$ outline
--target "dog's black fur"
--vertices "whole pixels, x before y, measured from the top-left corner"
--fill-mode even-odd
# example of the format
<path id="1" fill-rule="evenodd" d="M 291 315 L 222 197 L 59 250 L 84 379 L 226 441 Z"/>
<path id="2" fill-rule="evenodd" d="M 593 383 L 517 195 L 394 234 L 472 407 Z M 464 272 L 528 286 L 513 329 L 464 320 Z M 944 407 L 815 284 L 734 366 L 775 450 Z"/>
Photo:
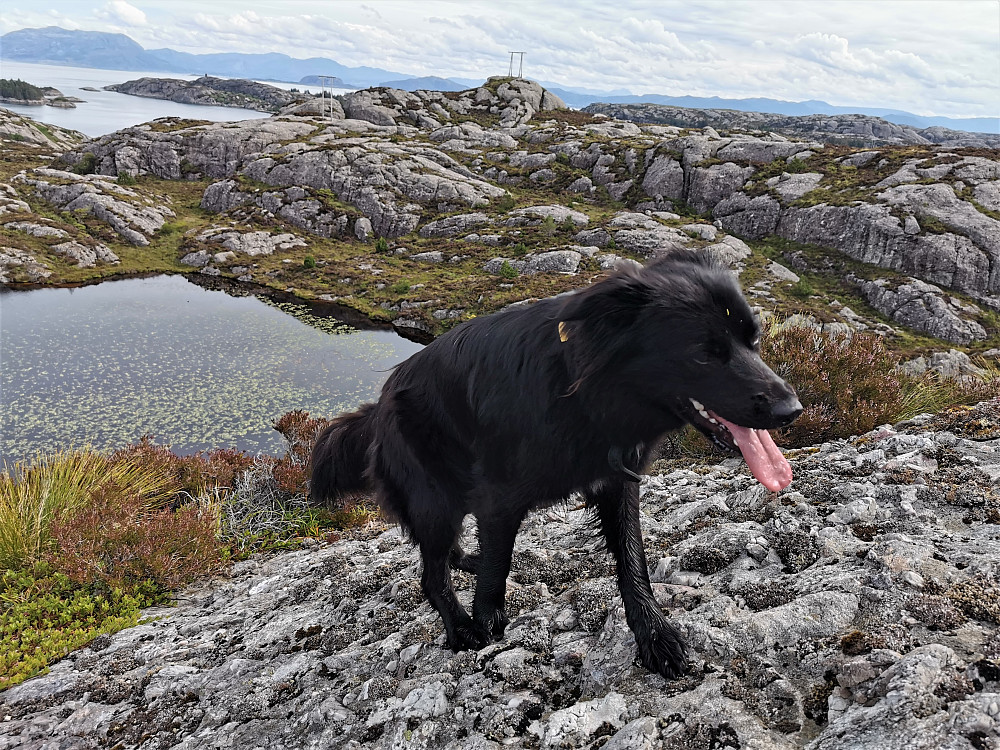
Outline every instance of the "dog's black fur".
<path id="1" fill-rule="evenodd" d="M 697 417 L 691 397 L 735 424 L 758 429 L 772 429 L 791 422 L 801 410 L 793 390 L 764 364 L 757 352 L 758 326 L 730 273 L 687 253 L 614 275 L 579 292 L 473 320 L 444 335 L 398 366 L 386 382 L 378 402 L 337 418 L 319 437 L 312 456 L 312 495 L 319 501 L 374 488 L 380 505 L 400 522 L 419 546 L 423 558 L 422 589 L 442 618 L 451 649 L 477 649 L 502 636 L 508 621 L 503 605 L 516 532 L 528 511 L 581 493 L 595 513 L 616 565 L 627 621 L 636 638 L 639 659 L 649 669 L 671 678 L 686 669 L 685 647 L 677 630 L 664 617 L 651 591 L 639 523 L 639 487 L 635 479 L 661 436 L 690 422 L 729 447 L 722 428 Z M 471 618 L 456 598 L 448 565 L 478 574 Z M 466 555 L 456 543 L 465 514 L 478 518 L 479 555 Z"/>

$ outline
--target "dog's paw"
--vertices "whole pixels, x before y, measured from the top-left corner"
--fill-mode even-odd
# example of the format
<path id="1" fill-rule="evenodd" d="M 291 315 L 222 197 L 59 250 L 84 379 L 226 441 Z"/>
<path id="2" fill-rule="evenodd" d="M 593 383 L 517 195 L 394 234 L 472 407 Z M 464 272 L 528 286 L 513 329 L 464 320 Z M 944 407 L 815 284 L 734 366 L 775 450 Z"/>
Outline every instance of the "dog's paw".
<path id="1" fill-rule="evenodd" d="M 503 608 L 499 608 L 486 613 L 474 612 L 474 617 L 475 621 L 485 632 L 489 633 L 494 641 L 502 639 L 506 628 L 510 621 Z"/>
<path id="2" fill-rule="evenodd" d="M 447 646 L 457 653 L 464 650 L 480 650 L 492 641 L 489 632 L 467 616 L 458 621 L 452 629 L 447 632 Z"/>
<path id="3" fill-rule="evenodd" d="M 674 679 L 682 675 L 688 668 L 685 643 L 675 627 L 665 620 L 650 624 L 635 634 L 637 645 L 637 658 L 646 669 L 660 674 L 667 679 Z"/>

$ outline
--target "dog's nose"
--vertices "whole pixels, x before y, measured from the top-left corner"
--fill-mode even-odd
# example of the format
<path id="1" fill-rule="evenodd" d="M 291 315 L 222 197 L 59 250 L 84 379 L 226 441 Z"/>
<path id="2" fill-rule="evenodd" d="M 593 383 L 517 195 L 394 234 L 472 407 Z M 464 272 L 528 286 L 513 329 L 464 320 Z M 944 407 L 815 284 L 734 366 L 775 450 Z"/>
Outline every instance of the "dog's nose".
<path id="1" fill-rule="evenodd" d="M 773 417 L 783 425 L 793 422 L 803 411 L 803 407 L 798 398 L 794 394 L 774 406 L 772 412 Z"/>

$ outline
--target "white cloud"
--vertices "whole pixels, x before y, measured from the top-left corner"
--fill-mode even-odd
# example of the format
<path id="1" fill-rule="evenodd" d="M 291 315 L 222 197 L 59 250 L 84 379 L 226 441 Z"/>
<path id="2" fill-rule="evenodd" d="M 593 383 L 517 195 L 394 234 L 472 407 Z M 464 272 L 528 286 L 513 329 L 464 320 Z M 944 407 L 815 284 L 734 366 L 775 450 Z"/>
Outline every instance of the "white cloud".
<path id="1" fill-rule="evenodd" d="M 1000 75 L 1000 5 L 982 0 L 832 0 L 823 3 L 786 0 L 618 0 L 614 5 L 598 0 L 551 0 L 542 4 L 520 0 L 379 0 L 280 0 L 134 0 L 143 10 L 123 0 L 110 0 L 88 16 L 79 0 L 48 0 L 45 7 L 59 10 L 61 26 L 123 31 L 147 48 L 171 47 L 190 52 L 282 52 L 298 58 L 323 56 L 351 66 L 367 65 L 407 74 L 479 78 L 507 72 L 508 50 L 525 50 L 525 75 L 571 87 L 680 95 L 826 100 L 832 104 L 900 108 L 920 113 L 959 116 L 996 116 Z M 38 0 L 5 0 L 0 30 L 47 25 L 54 20 L 31 5 Z"/>
<path id="2" fill-rule="evenodd" d="M 98 13 L 98 15 L 127 26 L 144 26 L 148 23 L 146 15 L 143 11 L 124 0 L 109 0 Z"/>

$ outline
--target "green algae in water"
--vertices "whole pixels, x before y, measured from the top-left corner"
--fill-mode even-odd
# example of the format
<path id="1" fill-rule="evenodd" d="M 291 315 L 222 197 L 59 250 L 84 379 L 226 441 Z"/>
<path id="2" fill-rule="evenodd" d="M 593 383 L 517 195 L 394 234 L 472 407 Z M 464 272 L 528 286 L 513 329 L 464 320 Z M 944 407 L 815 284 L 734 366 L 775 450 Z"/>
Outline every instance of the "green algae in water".
<path id="1" fill-rule="evenodd" d="M 4 292 L 0 297 L 0 395 L 2 399 L 0 455 L 7 463 L 57 449 L 89 444 L 99 449 L 114 449 L 148 434 L 180 453 L 228 447 L 252 452 L 281 453 L 283 440 L 271 427 L 272 421 L 287 411 L 300 408 L 318 416 L 331 416 L 375 398 L 390 369 L 421 347 L 387 330 L 359 331 L 332 319 L 317 317 L 303 307 L 205 290 L 176 275 L 111 282 L 75 289 L 44 289 L 27 292 Z"/>

